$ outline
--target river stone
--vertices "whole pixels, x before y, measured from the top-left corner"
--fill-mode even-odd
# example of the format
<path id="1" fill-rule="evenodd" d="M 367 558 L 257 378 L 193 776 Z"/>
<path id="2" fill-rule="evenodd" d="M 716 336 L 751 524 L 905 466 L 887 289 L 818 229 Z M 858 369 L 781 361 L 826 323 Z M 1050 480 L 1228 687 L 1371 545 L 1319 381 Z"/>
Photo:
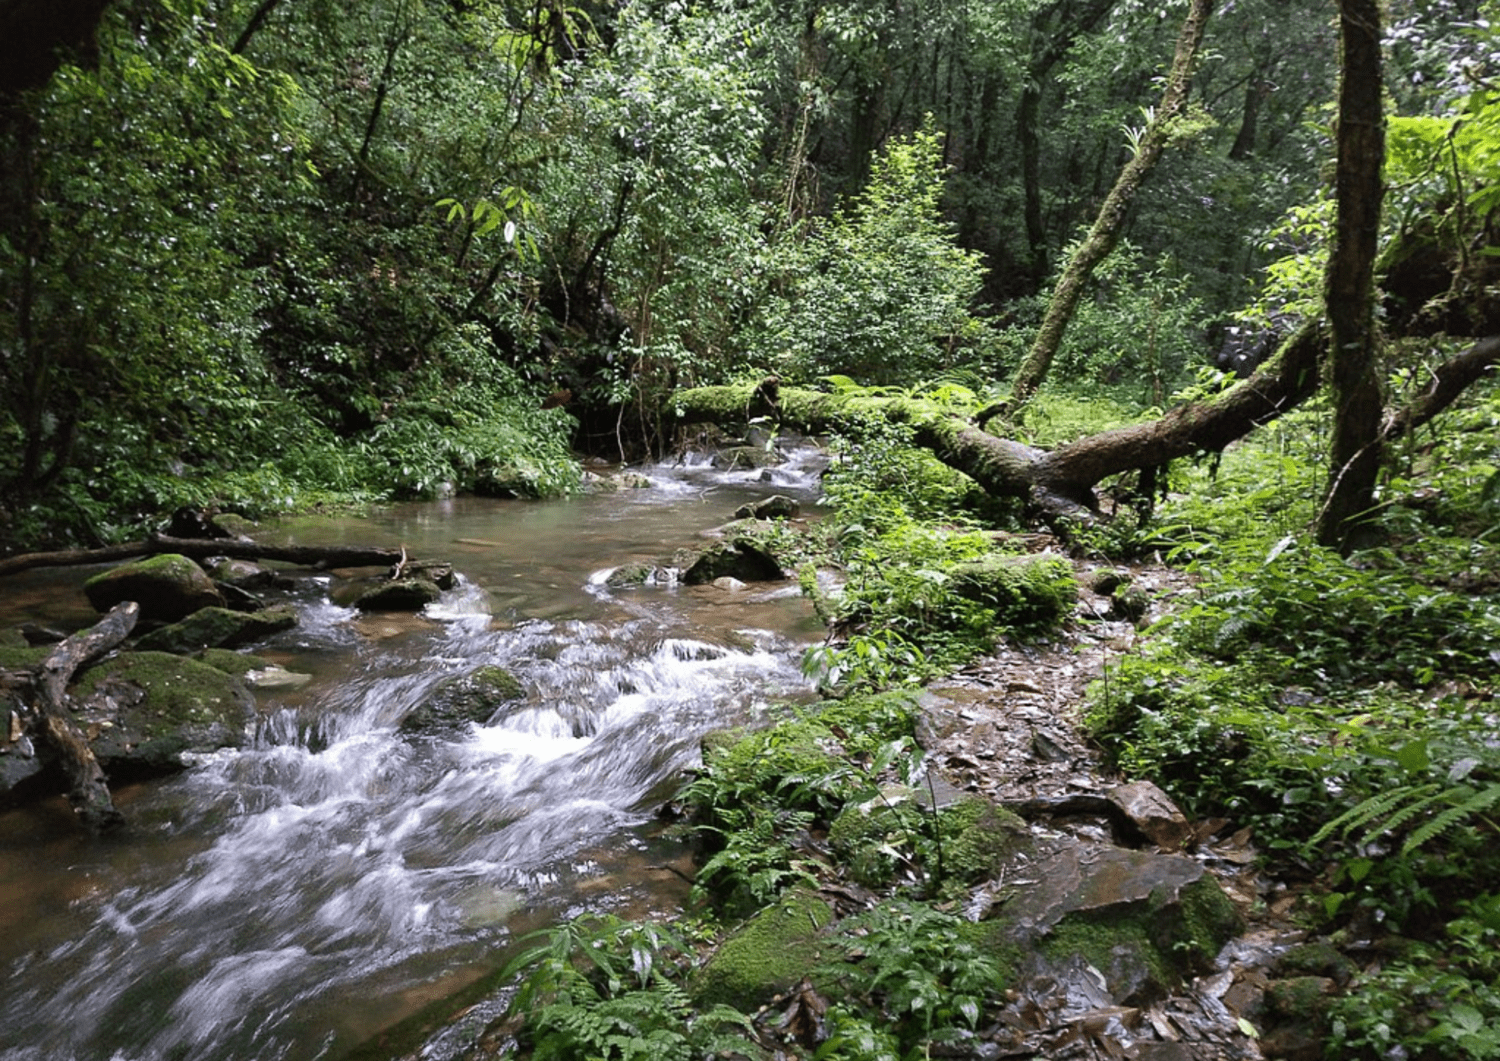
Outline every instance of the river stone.
<path id="1" fill-rule="evenodd" d="M 245 741 L 253 714 L 253 698 L 240 679 L 198 660 L 160 652 L 132 651 L 110 657 L 81 674 L 72 690 L 79 711 L 75 719 L 111 781 L 154 776 L 185 768 L 184 755 L 240 746 Z"/>
<path id="2" fill-rule="evenodd" d="M 834 920 L 831 905 L 807 890 L 794 890 L 767 906 L 726 939 L 692 979 L 687 988 L 694 1000 L 704 1005 L 727 1004 L 749 1013 L 790 989 L 838 948 L 825 937 L 825 928 Z"/>
<path id="3" fill-rule="evenodd" d="M 297 622 L 296 610 L 289 604 L 252 612 L 242 612 L 216 607 L 200 609 L 181 621 L 158 629 L 141 637 L 134 647 L 141 651 L 158 651 L 184 655 L 192 654 L 207 648 L 235 648 L 260 640 L 295 626 Z"/>
<path id="4" fill-rule="evenodd" d="M 722 470 L 741 470 L 765 468 L 782 463 L 782 457 L 773 449 L 747 445 L 727 448 L 714 456 L 712 463 L 714 468 Z"/>
<path id="5" fill-rule="evenodd" d="M 793 518 L 800 513 L 800 503 L 794 499 L 783 495 L 772 495 L 760 500 L 740 506 L 734 514 L 737 519 L 751 518 L 762 520 Z"/>
<path id="6" fill-rule="evenodd" d="M 173 623 L 204 607 L 224 607 L 225 601 L 207 574 L 195 561 L 179 554 L 161 554 L 143 560 L 125 564 L 90 578 L 84 585 L 85 594 L 95 609 L 103 614 L 123 601 L 136 601 L 140 606 L 140 619 Z"/>
<path id="7" fill-rule="evenodd" d="M 273 570 L 247 560 L 221 557 L 208 563 L 206 571 L 215 582 L 231 585 L 246 590 L 261 590 L 277 587 L 283 577 L 279 575 Z"/>
<path id="8" fill-rule="evenodd" d="M 406 578 L 400 580 L 384 583 L 365 592 L 354 602 L 354 607 L 361 611 L 419 611 L 427 605 L 435 602 L 441 597 L 441 590 L 435 582 L 424 578 Z"/>
<path id="9" fill-rule="evenodd" d="M 510 672 L 497 666 L 483 666 L 469 674 L 456 677 L 439 684 L 428 699 L 402 720 L 400 729 L 407 732 L 431 732 L 457 729 L 468 724 L 483 724 L 506 704 L 523 699 L 526 695 L 524 687 Z"/>
<path id="10" fill-rule="evenodd" d="M 1115 787 L 1107 793 L 1108 800 L 1149 840 L 1165 851 L 1179 851 L 1193 835 L 1193 828 L 1181 811 L 1159 787 L 1148 781 L 1139 781 Z"/>
<path id="11" fill-rule="evenodd" d="M 736 578 L 744 582 L 773 581 L 785 579 L 785 575 L 778 561 L 760 545 L 746 537 L 737 537 L 732 540 L 717 543 L 698 553 L 695 559 L 684 566 L 682 581 L 689 585 L 712 583 L 717 579 L 725 577 Z"/>

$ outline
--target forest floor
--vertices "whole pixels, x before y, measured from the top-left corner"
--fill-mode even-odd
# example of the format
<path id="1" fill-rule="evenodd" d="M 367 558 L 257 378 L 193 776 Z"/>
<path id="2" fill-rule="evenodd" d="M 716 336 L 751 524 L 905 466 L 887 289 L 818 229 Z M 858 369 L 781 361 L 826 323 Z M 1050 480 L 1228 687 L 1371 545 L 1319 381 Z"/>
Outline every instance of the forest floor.
<path id="1" fill-rule="evenodd" d="M 1103 679 L 1107 664 L 1134 649 L 1138 623 L 1110 617 L 1111 597 L 1089 591 L 1099 572 L 1124 573 L 1150 600 L 1141 628 L 1165 614 L 1195 591 L 1192 576 L 1158 564 L 1102 565 L 1079 563 L 1080 599 L 1076 618 L 1048 640 L 1027 644 L 1008 643 L 930 686 L 918 738 L 942 776 L 960 790 L 979 793 L 1009 806 L 1027 808 L 1033 830 L 1095 842 L 1140 846 L 1141 837 L 1122 837 L 1118 822 L 1096 809 L 1105 792 L 1131 779 L 1114 774 L 1081 732 L 1089 685 Z M 1031 984 L 1011 1006 L 1012 1015 L 1031 1027 L 1014 1048 L 1055 1058 L 1140 1057 L 1202 1061 L 1296 1055 L 1304 1030 L 1284 1026 L 1263 1053 L 1260 1029 L 1277 958 L 1306 937 L 1290 919 L 1297 895 L 1260 873 L 1250 831 L 1221 819 L 1194 823 L 1194 838 L 1182 852 L 1204 863 L 1245 918 L 1246 931 L 1222 951 L 1214 968 L 1170 997 L 1133 1005 L 1098 992 L 1092 1009 L 1078 1013 L 1088 994 L 1087 985 L 1057 984 L 1049 997 Z"/>

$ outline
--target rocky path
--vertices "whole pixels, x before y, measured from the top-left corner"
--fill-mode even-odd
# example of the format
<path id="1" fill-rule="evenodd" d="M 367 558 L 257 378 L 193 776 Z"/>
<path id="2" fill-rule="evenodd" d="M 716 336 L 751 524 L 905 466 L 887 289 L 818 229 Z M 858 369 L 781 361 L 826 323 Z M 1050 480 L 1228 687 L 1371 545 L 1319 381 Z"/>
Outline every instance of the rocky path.
<path id="1" fill-rule="evenodd" d="M 972 1053 L 984 1057 L 1189 1059 L 1193 1060 L 1321 1057 L 1317 1036 L 1284 1001 L 1287 983 L 1308 986 L 1286 968 L 1303 948 L 1304 934 L 1286 919 L 1294 900 L 1280 885 L 1260 875 L 1250 830 L 1236 830 L 1225 820 L 1167 823 L 1174 809 L 1159 791 L 1113 774 L 1083 737 L 1080 724 L 1088 687 L 1102 676 L 1106 664 L 1133 650 L 1138 636 L 1137 622 L 1124 617 L 1109 595 L 1083 589 L 1076 620 L 1050 642 L 1006 646 L 929 688 L 918 737 L 941 774 L 955 789 L 984 795 L 1020 811 L 1034 833 L 1093 862 L 1115 849 L 1196 861 L 1212 874 L 1244 919 L 1246 929 L 1220 952 L 1211 969 L 1176 991 L 1162 993 L 1088 966 L 1031 977 L 1016 991 L 999 1024 Z M 1128 576 L 1143 627 L 1195 591 L 1187 574 L 1158 566 L 1106 568 L 1081 565 L 1079 585 L 1111 588 L 1111 574 Z M 1057 875 L 1057 863 L 1050 863 L 1033 876 Z M 1024 882 L 1045 891 L 1050 881 Z M 1105 918 L 1113 908 L 1107 902 L 1098 909 Z M 1114 897 L 1121 910 L 1128 896 Z"/>

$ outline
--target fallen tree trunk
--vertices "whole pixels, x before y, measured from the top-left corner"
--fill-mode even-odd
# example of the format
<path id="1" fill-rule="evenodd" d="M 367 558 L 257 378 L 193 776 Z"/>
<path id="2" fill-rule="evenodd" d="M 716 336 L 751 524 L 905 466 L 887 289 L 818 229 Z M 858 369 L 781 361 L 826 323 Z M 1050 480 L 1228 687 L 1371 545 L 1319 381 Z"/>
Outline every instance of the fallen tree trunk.
<path id="1" fill-rule="evenodd" d="M 1310 322 L 1286 341 L 1276 355 L 1251 376 L 1220 395 L 1178 407 L 1154 422 L 1098 433 L 1048 452 L 989 434 L 948 409 L 917 399 L 859 394 L 833 394 L 782 388 L 769 381 L 756 385 L 699 388 L 680 392 L 672 399 L 682 422 L 733 422 L 769 415 L 812 434 L 833 430 L 857 432 L 860 423 L 879 418 L 912 426 L 916 444 L 932 451 L 944 463 L 967 475 L 993 496 L 1020 498 L 1054 527 L 1091 519 L 1098 508 L 1094 487 L 1106 477 L 1130 470 L 1155 468 L 1171 460 L 1203 452 L 1216 452 L 1306 400 L 1319 387 L 1319 365 L 1328 340 L 1325 328 Z"/>
<path id="2" fill-rule="evenodd" d="M 36 684 L 36 709 L 41 737 L 58 755 L 69 782 L 68 799 L 79 819 L 92 830 L 100 831 L 122 824 L 123 817 L 114 806 L 103 772 L 86 739 L 69 717 L 65 688 L 79 668 L 118 645 L 129 635 L 139 617 L 139 606 L 134 602 L 122 602 L 91 628 L 76 633 L 57 645 L 38 669 Z"/>
<path id="3" fill-rule="evenodd" d="M 72 566 L 119 561 L 139 556 L 174 553 L 198 560 L 220 556 L 238 559 L 282 561 L 302 566 L 335 568 L 396 565 L 406 557 L 403 549 L 348 546 L 276 546 L 238 539 L 185 539 L 157 535 L 146 540 L 99 548 L 22 554 L 0 560 L 0 577 L 36 567 Z"/>

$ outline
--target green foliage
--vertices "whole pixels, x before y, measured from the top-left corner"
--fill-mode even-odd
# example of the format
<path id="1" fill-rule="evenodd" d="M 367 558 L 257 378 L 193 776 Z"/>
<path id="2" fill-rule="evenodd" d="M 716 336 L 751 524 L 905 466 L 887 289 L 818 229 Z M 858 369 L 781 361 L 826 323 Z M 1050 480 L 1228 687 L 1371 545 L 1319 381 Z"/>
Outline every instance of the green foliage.
<path id="1" fill-rule="evenodd" d="M 756 1056 L 748 1017 L 729 1006 L 695 1009 L 681 983 L 693 956 L 691 942 L 672 928 L 656 924 L 626 922 L 610 915 L 589 915 L 533 937 L 537 943 L 514 958 L 503 975 L 521 978 L 508 1012 L 520 1025 L 519 1037 L 529 1045 L 533 1058 L 560 1061 L 654 1061 L 661 1058 L 689 1061 L 723 1051 Z"/>
<path id="2" fill-rule="evenodd" d="M 940 220 L 938 208 L 943 186 L 941 136 L 929 125 L 905 138 L 892 139 L 874 161 L 868 186 L 825 223 L 786 237 L 791 243 L 777 248 L 771 294 L 759 306 L 759 323 L 745 338 L 744 361 L 796 378 L 814 378 L 839 373 L 865 384 L 887 384 L 934 376 L 974 362 L 985 338 L 983 325 L 969 313 L 983 276 L 978 256 L 957 247 L 951 227 Z"/>
<path id="3" fill-rule="evenodd" d="M 980 944 L 975 926 L 952 914 L 913 901 L 891 900 L 840 924 L 840 935 L 846 948 L 845 961 L 825 969 L 822 974 L 841 982 L 859 1003 L 840 1013 L 833 1021 L 833 1035 L 818 1056 L 836 1058 L 875 1056 L 922 1057 L 928 1044 L 958 1039 L 966 1029 L 976 1029 L 987 1008 L 996 1002 L 1004 985 L 999 964 Z M 897 1051 L 890 1051 L 890 1041 L 871 1034 L 875 1027 L 894 1037 Z M 873 1055 L 861 1052 L 874 1046 Z"/>

